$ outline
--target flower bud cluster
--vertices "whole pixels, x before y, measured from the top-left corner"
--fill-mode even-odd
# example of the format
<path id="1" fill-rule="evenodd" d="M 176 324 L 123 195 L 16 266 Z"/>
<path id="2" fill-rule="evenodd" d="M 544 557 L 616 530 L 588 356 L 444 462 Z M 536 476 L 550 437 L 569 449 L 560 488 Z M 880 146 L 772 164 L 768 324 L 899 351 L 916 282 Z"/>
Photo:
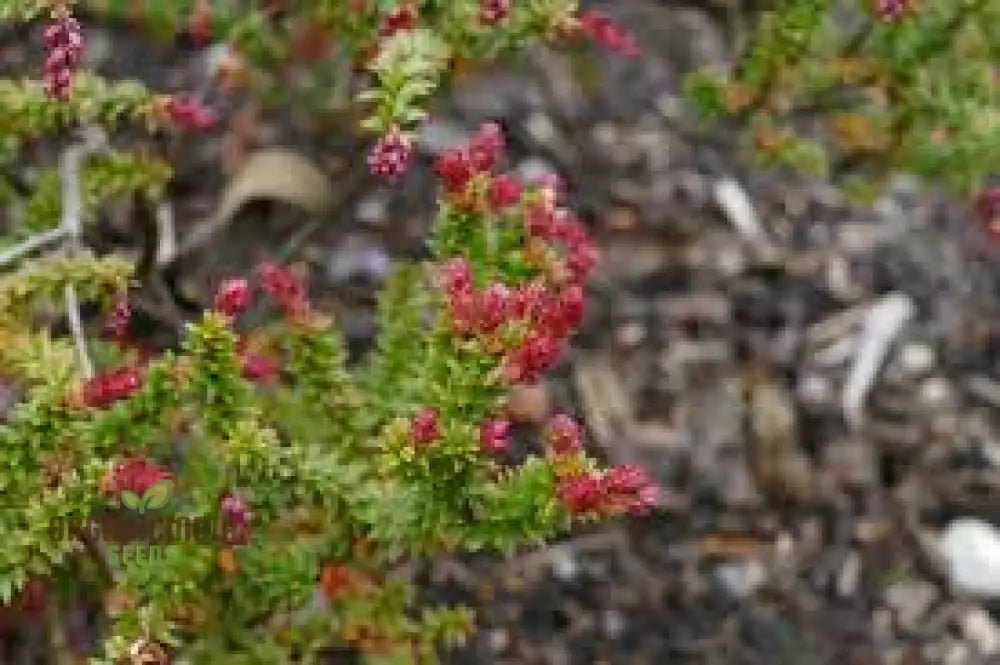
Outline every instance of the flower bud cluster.
<path id="1" fill-rule="evenodd" d="M 44 68 L 44 85 L 47 94 L 56 99 L 63 100 L 69 99 L 73 76 L 83 58 L 85 42 L 80 25 L 65 6 L 57 6 L 53 13 L 53 22 L 46 27 L 44 34 L 46 57 Z"/>

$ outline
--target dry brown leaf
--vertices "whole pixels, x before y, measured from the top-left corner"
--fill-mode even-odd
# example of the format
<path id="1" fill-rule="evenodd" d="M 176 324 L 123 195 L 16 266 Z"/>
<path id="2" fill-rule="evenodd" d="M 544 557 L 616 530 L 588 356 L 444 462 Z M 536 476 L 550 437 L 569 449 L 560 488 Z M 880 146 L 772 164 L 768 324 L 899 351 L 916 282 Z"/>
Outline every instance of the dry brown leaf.
<path id="1" fill-rule="evenodd" d="M 326 177 L 311 161 L 292 151 L 284 149 L 268 149 L 251 153 L 243 167 L 228 184 L 213 215 L 199 223 L 178 249 L 178 255 L 182 256 L 203 245 L 213 236 L 227 226 L 238 211 L 248 202 L 261 199 L 278 201 L 297 207 L 314 216 L 322 215 L 333 207 L 334 202 L 329 181 Z M 170 257 L 164 264 L 175 257 Z"/>

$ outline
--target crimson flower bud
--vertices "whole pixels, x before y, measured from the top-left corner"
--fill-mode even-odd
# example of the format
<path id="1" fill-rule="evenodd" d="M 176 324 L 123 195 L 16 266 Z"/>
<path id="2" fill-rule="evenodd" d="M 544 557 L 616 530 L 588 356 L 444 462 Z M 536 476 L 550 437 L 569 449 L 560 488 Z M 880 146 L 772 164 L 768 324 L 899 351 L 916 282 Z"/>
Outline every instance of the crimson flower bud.
<path id="1" fill-rule="evenodd" d="M 511 435 L 512 423 L 506 419 L 487 419 L 480 425 L 479 432 L 479 439 L 481 447 L 485 453 L 500 453 L 506 450 Z"/>
<path id="2" fill-rule="evenodd" d="M 229 316 L 236 316 L 245 311 L 251 302 L 251 293 L 248 281 L 243 278 L 235 278 L 224 281 L 215 295 L 214 304 L 215 309 Z"/>
<path id="3" fill-rule="evenodd" d="M 367 159 L 367 163 L 372 175 L 380 177 L 398 177 L 407 171 L 413 152 L 412 142 L 397 128 L 393 126 L 384 136 L 380 137 L 372 149 Z"/>
<path id="4" fill-rule="evenodd" d="M 558 454 L 570 454 L 582 450 L 582 429 L 575 419 L 565 414 L 556 414 L 547 423 L 544 434 L 546 442 L 553 451 Z"/>
<path id="5" fill-rule="evenodd" d="M 635 57 L 639 55 L 640 51 L 634 35 L 616 22 L 606 13 L 596 10 L 584 10 L 578 16 L 579 24 L 582 31 L 601 46 L 611 51 L 627 57 Z"/>
<path id="6" fill-rule="evenodd" d="M 510 289 L 504 284 L 497 282 L 488 286 L 485 291 L 479 294 L 477 299 L 478 327 L 485 332 L 490 332 L 494 330 L 506 321 L 511 309 L 513 295 Z"/>
<path id="7" fill-rule="evenodd" d="M 493 168 L 499 159 L 505 146 L 502 130 L 498 124 L 494 122 L 483 123 L 470 140 L 468 146 L 468 156 L 473 169 L 479 172 L 488 172 Z"/>
<path id="8" fill-rule="evenodd" d="M 590 473 L 569 477 L 560 481 L 557 487 L 558 496 L 570 513 L 574 515 L 583 515 L 597 511 L 601 507 L 602 490 L 600 477 Z"/>
<path id="9" fill-rule="evenodd" d="M 479 18 L 481 23 L 485 25 L 495 25 L 503 20 L 509 14 L 511 7 L 511 0 L 481 0 L 480 5 Z"/>
<path id="10" fill-rule="evenodd" d="M 236 497 L 230 495 L 225 497 L 222 501 L 221 506 L 222 511 L 226 518 L 238 525 L 243 526 L 247 525 L 250 521 L 252 517 L 252 513 L 250 509 L 244 501 Z"/>
<path id="11" fill-rule="evenodd" d="M 445 191 L 451 194 L 458 194 L 464 192 L 473 175 L 473 168 L 464 151 L 456 148 L 449 148 L 439 153 L 435 160 L 434 171 L 441 181 Z"/>
<path id="12" fill-rule="evenodd" d="M 103 485 L 106 490 L 113 493 L 120 493 L 127 490 L 141 497 L 153 483 L 166 479 L 173 480 L 174 476 L 170 471 L 161 467 L 147 458 L 139 456 L 131 458 L 117 465 L 105 479 Z"/>
<path id="13" fill-rule="evenodd" d="M 415 446 L 421 447 L 431 443 L 438 439 L 440 435 L 439 426 L 439 415 L 437 410 L 431 407 L 424 407 L 411 419 L 410 437 Z"/>
<path id="14" fill-rule="evenodd" d="M 512 176 L 508 174 L 502 174 L 496 176 L 491 180 L 488 195 L 490 205 L 494 210 L 498 210 L 515 205 L 521 200 L 522 190 L 519 182 Z"/>

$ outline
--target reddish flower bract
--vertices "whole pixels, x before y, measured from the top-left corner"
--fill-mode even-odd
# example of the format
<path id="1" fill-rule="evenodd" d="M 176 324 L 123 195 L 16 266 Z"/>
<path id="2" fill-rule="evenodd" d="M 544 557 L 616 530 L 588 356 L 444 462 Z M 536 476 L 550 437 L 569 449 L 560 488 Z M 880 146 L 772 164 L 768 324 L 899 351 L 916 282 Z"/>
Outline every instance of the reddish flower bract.
<path id="1" fill-rule="evenodd" d="M 439 425 L 439 415 L 437 410 L 431 407 L 424 407 L 412 418 L 410 433 L 412 442 L 419 447 L 424 446 L 433 442 L 440 436 Z"/>

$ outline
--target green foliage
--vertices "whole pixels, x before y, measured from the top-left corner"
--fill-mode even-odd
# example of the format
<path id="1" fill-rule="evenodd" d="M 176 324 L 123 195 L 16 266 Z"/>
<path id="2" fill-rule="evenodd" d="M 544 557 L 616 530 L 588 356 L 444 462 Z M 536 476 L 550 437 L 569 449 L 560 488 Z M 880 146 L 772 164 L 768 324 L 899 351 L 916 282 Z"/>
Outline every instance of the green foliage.
<path id="1" fill-rule="evenodd" d="M 774 10 L 763 12 L 751 48 L 732 75 L 705 70 L 691 74 L 686 83 L 689 96 L 708 117 L 730 114 L 748 118 L 753 147 L 765 165 L 786 164 L 821 176 L 830 170 L 851 191 L 859 192 L 858 183 L 879 184 L 893 171 L 902 171 L 944 183 L 963 195 L 978 190 L 1000 166 L 1000 84 L 994 67 L 1000 48 L 1000 4 L 986 0 L 929 0 L 912 5 L 902 17 L 878 17 L 875 2 L 861 1 L 859 11 L 844 15 L 841 5 L 824 0 L 782 0 Z M 801 134 L 813 135 L 817 120 L 822 131 L 814 138 L 803 138 Z"/>
<path id="2" fill-rule="evenodd" d="M 432 235 L 433 261 L 399 266 L 380 295 L 382 326 L 373 355 L 351 368 L 336 322 L 306 305 L 254 331 L 244 331 L 231 312 L 208 310 L 186 327 L 177 346 L 145 359 L 137 348 L 100 338 L 97 322 L 80 316 L 79 303 L 105 305 L 132 285 L 133 265 L 119 256 L 95 256 L 79 247 L 78 229 L 113 198 L 133 194 L 157 200 L 173 174 L 157 154 L 104 151 L 85 158 L 77 171 L 66 164 L 17 180 L 22 147 L 38 138 L 64 140 L 93 125 L 159 131 L 177 107 L 137 82 L 110 83 L 92 74 L 77 73 L 68 100 L 52 100 L 41 81 L 0 79 L 0 136 L 4 137 L 0 205 L 15 212 L 3 241 L 12 256 L 30 256 L 39 233 L 65 232 L 71 242 L 42 258 L 25 260 L 0 277 L 0 378 L 19 394 L 0 426 L 0 604 L 12 603 L 31 580 L 55 580 L 62 588 L 111 596 L 104 645 L 93 665 L 164 661 L 244 665 L 313 662 L 325 648 L 349 643 L 373 663 L 434 663 L 439 646 L 460 641 L 472 629 L 472 614 L 460 607 L 419 608 L 410 585 L 394 573 L 411 557 L 483 549 L 507 551 L 554 537 L 570 529 L 574 518 L 560 498 L 555 457 L 534 455 L 509 466 L 482 439 L 480 427 L 502 413 L 509 389 L 497 343 L 517 351 L 532 317 L 522 318 L 494 341 L 455 333 L 445 296 L 433 278 L 447 259 L 466 259 L 479 289 L 494 282 L 515 289 L 532 280 L 544 284 L 551 304 L 565 285 L 525 258 L 525 202 L 501 212 L 442 199 Z M 303 26 L 338 40 L 339 58 L 365 66 L 373 77 L 358 101 L 373 105 L 367 128 L 383 133 L 393 126 L 412 132 L 434 95 L 463 62 L 488 60 L 565 31 L 577 4 L 568 0 L 526 0 L 497 27 L 480 24 L 478 0 L 413 2 L 421 25 L 389 36 L 381 34 L 386 15 L 404 3 L 293 2 L 281 19 L 262 9 L 237 12 L 226 2 L 210 2 L 209 28 L 257 66 L 256 93 L 279 80 Z M 80 3 L 104 17 L 142 15 L 156 28 L 175 32 L 205 5 L 186 1 L 132 3 L 109 0 Z M 258 347 L 281 368 L 274 380 L 250 379 L 246 349 Z M 148 484 L 118 484 L 126 469 L 136 460 L 172 472 Z M 41 19 L 44 3 L 0 0 L 0 19 Z M 431 406 L 439 416 L 439 429 L 429 443 L 416 440 L 413 415 Z M 151 528 L 125 539 L 114 520 L 128 517 Z M 570 463 L 596 472 L 597 463 L 579 452 Z M 480 173 L 476 182 L 484 201 L 489 174 Z"/>

